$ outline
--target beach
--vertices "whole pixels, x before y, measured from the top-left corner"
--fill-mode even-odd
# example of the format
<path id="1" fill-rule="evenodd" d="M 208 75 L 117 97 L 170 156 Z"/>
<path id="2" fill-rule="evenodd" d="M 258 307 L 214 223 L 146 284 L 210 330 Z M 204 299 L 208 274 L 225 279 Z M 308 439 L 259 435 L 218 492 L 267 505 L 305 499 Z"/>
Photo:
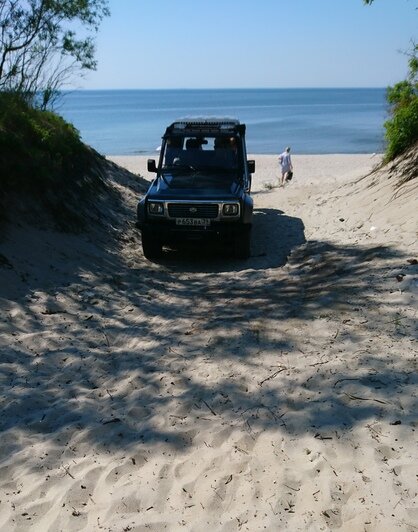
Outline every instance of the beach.
<path id="1" fill-rule="evenodd" d="M 48 226 L 10 225 L 0 239 L 0 347 L 1 351 L 0 396 L 0 531 L 202 531 L 414 531 L 418 530 L 417 480 L 417 324 L 418 268 L 416 180 L 396 187 L 402 165 L 380 168 L 381 154 L 294 155 L 294 180 L 280 188 L 277 155 L 249 155 L 257 162 L 252 187 L 255 208 L 251 259 L 237 261 L 220 250 L 168 251 L 160 262 L 148 262 L 142 254 L 140 233 L 135 226 L 136 203 L 147 187 L 135 177 L 153 178 L 146 170 L 147 156 L 110 156 L 109 178 L 115 193 L 96 226 L 81 234 L 61 233 Z"/>

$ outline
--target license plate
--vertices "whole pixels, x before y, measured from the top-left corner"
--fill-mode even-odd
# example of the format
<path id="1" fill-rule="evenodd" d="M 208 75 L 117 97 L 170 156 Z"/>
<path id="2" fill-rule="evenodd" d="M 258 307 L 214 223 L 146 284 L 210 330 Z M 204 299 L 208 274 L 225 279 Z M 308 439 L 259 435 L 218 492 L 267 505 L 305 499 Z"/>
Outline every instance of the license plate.
<path id="1" fill-rule="evenodd" d="M 176 221 L 176 225 L 189 226 L 209 226 L 210 224 L 210 219 L 200 218 L 177 218 Z"/>

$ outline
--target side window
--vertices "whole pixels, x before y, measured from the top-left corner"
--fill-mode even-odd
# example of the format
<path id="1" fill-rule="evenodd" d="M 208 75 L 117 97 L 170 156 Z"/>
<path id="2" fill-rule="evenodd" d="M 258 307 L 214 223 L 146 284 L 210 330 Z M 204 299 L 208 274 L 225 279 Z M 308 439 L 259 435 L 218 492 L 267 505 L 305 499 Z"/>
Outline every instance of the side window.
<path id="1" fill-rule="evenodd" d="M 178 158 L 182 151 L 184 138 L 180 137 L 175 137 L 167 139 L 166 145 L 163 166 L 172 166 L 174 159 Z"/>

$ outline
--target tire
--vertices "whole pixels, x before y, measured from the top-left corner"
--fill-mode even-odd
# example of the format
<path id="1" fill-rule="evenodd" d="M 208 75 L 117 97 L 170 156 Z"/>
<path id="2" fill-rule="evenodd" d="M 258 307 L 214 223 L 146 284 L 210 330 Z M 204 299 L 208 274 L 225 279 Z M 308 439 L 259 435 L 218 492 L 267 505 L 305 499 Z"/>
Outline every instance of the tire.
<path id="1" fill-rule="evenodd" d="M 145 257 L 149 260 L 153 260 L 161 258 L 162 254 L 162 245 L 160 240 L 156 237 L 144 231 L 142 234 L 142 243 L 143 253 Z"/>
<path id="2" fill-rule="evenodd" d="M 234 253 L 236 258 L 243 259 L 248 259 L 251 255 L 251 229 L 246 229 L 239 233 L 235 239 L 234 246 Z"/>

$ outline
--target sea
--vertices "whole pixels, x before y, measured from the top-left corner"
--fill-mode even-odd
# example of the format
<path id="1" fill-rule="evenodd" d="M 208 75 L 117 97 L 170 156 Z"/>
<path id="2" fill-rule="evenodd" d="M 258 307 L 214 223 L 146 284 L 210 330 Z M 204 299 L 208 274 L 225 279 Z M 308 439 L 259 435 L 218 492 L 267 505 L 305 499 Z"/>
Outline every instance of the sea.
<path id="1" fill-rule="evenodd" d="M 55 110 L 76 127 L 80 133 L 82 140 L 104 155 L 154 155 L 160 144 L 165 128 L 176 119 L 187 117 L 230 117 L 237 118 L 247 125 L 247 152 L 253 154 L 278 154 L 288 145 L 294 154 L 367 153 L 380 153 L 384 151 L 384 125 L 388 111 L 385 88 L 321 88 L 317 89 L 207 89 L 137 90 L 83 90 L 64 92 L 55 104 Z"/>

